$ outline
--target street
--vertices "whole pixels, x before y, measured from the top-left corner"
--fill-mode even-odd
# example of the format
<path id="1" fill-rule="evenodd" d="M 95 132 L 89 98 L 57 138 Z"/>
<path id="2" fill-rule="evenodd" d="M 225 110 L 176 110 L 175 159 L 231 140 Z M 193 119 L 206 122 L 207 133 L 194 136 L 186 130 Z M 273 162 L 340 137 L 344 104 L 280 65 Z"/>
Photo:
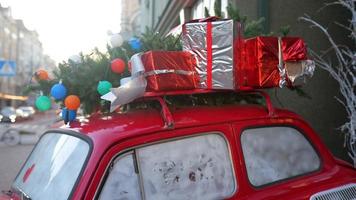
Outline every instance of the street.
<path id="1" fill-rule="evenodd" d="M 27 120 L 10 124 L 0 124 L 0 138 L 2 134 L 10 130 L 18 136 L 14 138 L 10 146 L 8 142 L 2 141 L 0 140 L 0 191 L 9 189 L 12 182 L 19 171 L 22 165 L 26 159 L 33 148 L 38 139 L 44 131 L 50 127 L 58 118 L 53 110 L 42 113 L 38 113 L 34 115 L 32 119 Z"/>
<path id="2" fill-rule="evenodd" d="M 8 190 L 12 182 L 19 171 L 22 165 L 31 151 L 34 146 L 35 145 L 17 145 L 15 146 L 0 146 L 0 191 L 4 190 Z"/>

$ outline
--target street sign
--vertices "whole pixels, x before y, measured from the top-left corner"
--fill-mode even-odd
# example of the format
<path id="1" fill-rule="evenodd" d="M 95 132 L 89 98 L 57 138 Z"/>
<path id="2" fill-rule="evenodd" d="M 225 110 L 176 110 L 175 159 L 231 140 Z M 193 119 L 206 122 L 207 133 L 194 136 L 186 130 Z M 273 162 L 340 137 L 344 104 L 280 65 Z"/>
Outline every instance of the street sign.
<path id="1" fill-rule="evenodd" d="M 15 61 L 7 60 L 0 60 L 0 76 L 15 76 L 16 74 L 16 63 Z"/>

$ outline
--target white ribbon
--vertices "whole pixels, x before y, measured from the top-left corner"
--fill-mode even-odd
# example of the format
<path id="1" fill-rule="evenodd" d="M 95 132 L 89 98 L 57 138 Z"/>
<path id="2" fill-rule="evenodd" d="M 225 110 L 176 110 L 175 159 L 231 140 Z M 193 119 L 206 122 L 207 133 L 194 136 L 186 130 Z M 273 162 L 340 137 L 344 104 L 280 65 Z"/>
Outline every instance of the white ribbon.
<path id="1" fill-rule="evenodd" d="M 130 60 L 132 68 L 131 71 L 131 77 L 124 78 L 120 80 L 120 87 L 110 89 L 110 92 L 100 97 L 103 99 L 111 102 L 110 113 L 114 111 L 122 105 L 129 103 L 138 98 L 144 95 L 147 84 L 144 74 L 145 70 L 141 58 L 141 54 L 139 53 L 132 56 Z"/>
<path id="2" fill-rule="evenodd" d="M 282 50 L 282 41 L 281 37 L 278 37 L 278 56 L 279 62 L 278 67 L 280 76 L 279 87 L 282 88 L 286 83 L 286 70 L 284 64 Z"/>

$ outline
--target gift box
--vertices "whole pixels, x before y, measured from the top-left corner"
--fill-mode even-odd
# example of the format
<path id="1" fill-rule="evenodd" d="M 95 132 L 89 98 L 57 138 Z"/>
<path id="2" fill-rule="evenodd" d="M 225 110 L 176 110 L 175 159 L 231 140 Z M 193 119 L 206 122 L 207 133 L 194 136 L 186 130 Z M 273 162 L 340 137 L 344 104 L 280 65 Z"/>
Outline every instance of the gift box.
<path id="1" fill-rule="evenodd" d="M 281 87 L 285 85 L 292 86 L 296 84 L 295 80 L 300 77 L 313 75 L 310 72 L 314 70 L 312 61 L 306 62 L 301 62 L 307 60 L 307 53 L 306 46 L 301 38 L 295 37 L 285 37 L 281 38 L 275 37 L 255 37 L 244 41 L 244 50 L 241 57 L 244 58 L 240 66 L 238 66 L 238 86 L 246 86 L 258 88 Z"/>
<path id="2" fill-rule="evenodd" d="M 196 56 L 197 60 L 196 70 L 199 76 L 199 88 L 216 89 L 234 89 L 234 50 L 233 46 L 234 40 L 234 24 L 233 20 L 221 20 L 215 17 L 205 18 L 207 19 L 194 20 L 184 24 L 182 32 L 182 40 L 183 50 L 190 52 Z"/>
<path id="3" fill-rule="evenodd" d="M 147 82 L 147 91 L 156 91 L 179 90 L 194 89 L 198 88 L 198 81 L 199 79 L 195 70 L 196 64 L 196 59 L 191 53 L 182 51 L 150 51 L 141 55 L 141 59 L 145 70 L 145 74 Z"/>

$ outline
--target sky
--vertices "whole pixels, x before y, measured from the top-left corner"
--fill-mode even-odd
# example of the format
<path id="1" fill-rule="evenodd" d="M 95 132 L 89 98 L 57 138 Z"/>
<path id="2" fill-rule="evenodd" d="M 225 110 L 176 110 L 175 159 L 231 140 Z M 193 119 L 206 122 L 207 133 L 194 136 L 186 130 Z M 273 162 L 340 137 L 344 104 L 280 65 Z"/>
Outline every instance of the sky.
<path id="1" fill-rule="evenodd" d="M 120 31 L 120 15 L 121 9 L 120 4 L 121 0 L 0 0 L 1 6 L 10 6 L 14 18 L 23 20 L 26 27 L 31 30 L 37 30 L 44 49 L 44 53 L 48 55 L 57 62 L 61 62 L 63 60 L 67 60 L 70 56 L 79 54 L 81 52 L 90 52 L 94 47 L 98 47 L 104 50 L 108 39 L 107 33 L 109 30 L 115 33 Z"/>

